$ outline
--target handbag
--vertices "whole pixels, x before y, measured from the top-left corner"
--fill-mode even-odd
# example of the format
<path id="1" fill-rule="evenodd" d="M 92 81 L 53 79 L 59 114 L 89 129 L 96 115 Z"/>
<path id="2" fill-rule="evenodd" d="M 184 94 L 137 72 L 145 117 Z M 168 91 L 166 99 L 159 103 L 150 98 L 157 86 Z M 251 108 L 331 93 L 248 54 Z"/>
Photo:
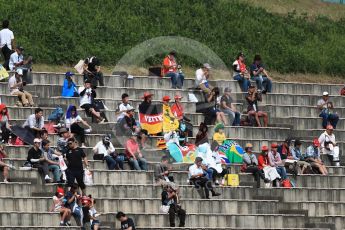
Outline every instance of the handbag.
<path id="1" fill-rule="evenodd" d="M 94 99 L 93 105 L 94 104 L 96 112 L 97 111 L 104 110 L 105 108 L 105 106 L 102 100 L 100 99 Z"/>
<path id="2" fill-rule="evenodd" d="M 85 185 L 92 185 L 93 183 L 93 177 L 91 172 L 89 171 L 91 170 L 85 169 L 84 174 L 84 181 Z"/>
<path id="3" fill-rule="evenodd" d="M 84 60 L 80 60 L 74 67 L 79 74 L 82 74 L 84 71 Z"/>
<path id="4" fill-rule="evenodd" d="M 168 214 L 169 212 L 170 206 L 168 205 L 161 205 L 159 211 L 160 213 L 164 214 Z"/>

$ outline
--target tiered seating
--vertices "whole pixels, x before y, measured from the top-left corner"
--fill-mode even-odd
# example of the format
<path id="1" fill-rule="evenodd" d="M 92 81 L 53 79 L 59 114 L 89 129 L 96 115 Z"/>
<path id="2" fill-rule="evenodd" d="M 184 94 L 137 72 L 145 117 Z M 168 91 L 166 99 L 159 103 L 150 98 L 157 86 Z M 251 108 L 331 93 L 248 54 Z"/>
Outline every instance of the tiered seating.
<path id="1" fill-rule="evenodd" d="M 299 176 L 295 181 L 297 188 L 289 189 L 280 188 L 270 189 L 253 189 L 254 181 L 252 175 L 240 173 L 240 187 L 221 187 L 217 188 L 223 195 L 210 200 L 201 200 L 197 191 L 187 183 L 187 165 L 175 165 L 173 173 L 177 183 L 181 185 L 182 205 L 187 211 L 186 229 L 341 229 L 345 222 L 344 214 L 345 206 L 345 167 L 328 167 L 330 176 L 310 175 Z M 164 95 L 174 96 L 177 91 L 184 96 L 183 101 L 187 114 L 194 126 L 194 136 L 197 131 L 198 125 L 203 119 L 202 114 L 196 113 L 194 103 L 187 102 L 189 87 L 193 87 L 194 80 L 186 78 L 183 90 L 172 90 L 168 79 L 160 80 L 154 77 L 138 76 L 125 87 L 120 76 L 105 76 L 106 87 L 100 87 L 96 90 L 99 98 L 105 98 L 105 103 L 108 108 L 106 114 L 110 122 L 103 124 L 92 124 L 93 132 L 87 136 L 85 151 L 90 161 L 90 165 L 93 172 L 95 184 L 86 188 L 97 200 L 97 210 L 105 214 L 100 217 L 104 226 L 110 229 L 118 228 L 119 224 L 115 220 L 115 213 L 120 210 L 134 218 L 139 229 L 168 229 L 168 217 L 159 213 L 161 188 L 153 185 L 153 167 L 160 159 L 164 152 L 156 149 L 156 142 L 159 137 L 151 137 L 148 142 L 150 148 L 144 151 L 145 158 L 149 161 L 149 172 L 131 171 L 109 171 L 104 162 L 92 160 L 92 148 L 105 133 L 111 133 L 116 123 L 115 109 L 120 100 L 122 93 L 127 92 L 136 108 L 140 102 L 143 92 L 148 90 L 155 93 L 154 101 L 159 102 Z M 341 85 L 333 85 L 282 83 L 274 82 L 273 94 L 265 95 L 261 107 L 269 113 L 270 123 L 268 128 L 226 126 L 225 130 L 228 137 L 237 141 L 243 146 L 248 142 L 252 142 L 257 153 L 262 145 L 282 141 L 289 136 L 301 137 L 304 149 L 310 144 L 312 139 L 323 132 L 315 105 L 322 91 L 328 91 L 332 95 L 337 95 Z M 26 229 L 30 228 L 55 229 L 59 222 L 59 215 L 48 212 L 57 185 L 51 184 L 43 184 L 36 170 L 26 171 L 17 170 L 10 173 L 12 182 L 8 184 L 0 183 L 0 202 L 2 206 L 0 213 L 0 229 Z M 70 104 L 78 105 L 78 98 L 63 98 L 59 96 L 64 78 L 64 74 L 44 73 L 33 73 L 33 85 L 27 86 L 27 90 L 33 92 L 35 104 L 44 109 L 44 116 L 47 117 L 58 104 L 64 107 Z M 9 106 L 12 123 L 22 124 L 28 115 L 33 113 L 34 108 L 20 108 L 13 106 L 18 98 L 8 95 L 7 83 L 0 83 L 1 101 Z M 29 146 L 7 146 L 9 158 L 4 160 L 12 163 L 18 168 L 24 163 Z M 222 88 L 230 87 L 237 102 L 237 106 L 240 111 L 246 111 L 246 104 L 237 82 L 220 80 L 212 83 Z M 345 125 L 342 118 L 335 133 L 342 151 L 344 145 Z M 344 114 L 345 102 L 341 96 L 331 96 L 339 114 Z M 236 173 L 240 172 L 240 165 L 231 165 L 231 172 Z M 74 81 L 79 85 L 83 83 L 82 76 L 75 76 Z M 50 135 L 49 138 L 55 146 L 57 139 L 57 135 Z M 117 151 L 123 151 L 123 147 L 116 143 Z M 80 109 L 80 113 L 85 119 L 85 113 Z"/>

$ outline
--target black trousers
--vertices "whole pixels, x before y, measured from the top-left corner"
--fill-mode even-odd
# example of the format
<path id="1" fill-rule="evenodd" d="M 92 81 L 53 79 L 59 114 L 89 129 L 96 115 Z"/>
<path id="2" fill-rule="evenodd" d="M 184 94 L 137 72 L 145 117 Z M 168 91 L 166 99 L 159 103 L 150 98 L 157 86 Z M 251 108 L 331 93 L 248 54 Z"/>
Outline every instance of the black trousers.
<path id="1" fill-rule="evenodd" d="M 211 191 L 213 195 L 213 193 L 214 193 L 211 181 L 207 178 L 205 177 L 202 177 L 198 178 L 193 178 L 189 180 L 192 182 L 196 189 L 204 188 L 205 196 L 208 200 L 209 196 L 209 191 Z"/>
<path id="2" fill-rule="evenodd" d="M 9 63 L 10 55 L 12 54 L 12 50 L 7 47 L 7 45 L 6 45 L 2 47 L 1 50 L 4 57 L 4 59 L 5 61 L 3 66 L 7 69 L 5 70 L 9 70 Z"/>
<path id="3" fill-rule="evenodd" d="M 77 134 L 75 135 L 79 136 L 81 143 L 85 143 L 85 132 L 84 128 L 80 127 L 77 123 L 73 123 L 70 127 L 72 133 Z"/>
<path id="4" fill-rule="evenodd" d="M 1 136 L 2 141 L 7 144 L 9 139 L 10 133 L 10 129 L 9 131 L 6 127 L 6 125 L 3 125 L 1 128 L 2 133 Z"/>
<path id="5" fill-rule="evenodd" d="M 179 216 L 180 222 L 179 227 L 184 227 L 185 225 L 186 211 L 181 208 L 178 206 L 174 204 L 172 204 L 171 206 L 170 204 L 169 215 L 170 227 L 175 227 L 175 215 L 177 214 L 178 218 Z"/>
<path id="6" fill-rule="evenodd" d="M 250 173 L 252 173 L 254 177 L 256 182 L 257 182 L 257 187 L 260 188 L 260 177 L 261 179 L 265 179 L 265 177 L 263 171 L 261 170 L 256 166 L 248 166 L 245 172 Z"/>
<path id="7" fill-rule="evenodd" d="M 222 169 L 224 170 L 220 173 L 216 172 L 218 171 L 213 168 L 209 168 L 213 171 L 212 177 L 214 178 L 212 178 L 214 182 L 217 178 L 217 177 L 221 177 L 221 178 L 225 176 L 227 172 L 227 171 L 226 169 Z"/>
<path id="8" fill-rule="evenodd" d="M 48 164 L 45 160 L 44 162 L 35 163 L 31 166 L 34 168 L 37 168 L 40 174 L 44 176 L 42 177 L 44 177 L 49 174 Z"/>
<path id="9" fill-rule="evenodd" d="M 76 180 L 78 184 L 81 189 L 85 189 L 86 186 L 85 185 L 83 179 L 84 174 L 83 170 L 67 169 L 66 173 L 67 179 L 67 183 L 68 187 L 72 187 L 74 183 L 75 179 Z"/>

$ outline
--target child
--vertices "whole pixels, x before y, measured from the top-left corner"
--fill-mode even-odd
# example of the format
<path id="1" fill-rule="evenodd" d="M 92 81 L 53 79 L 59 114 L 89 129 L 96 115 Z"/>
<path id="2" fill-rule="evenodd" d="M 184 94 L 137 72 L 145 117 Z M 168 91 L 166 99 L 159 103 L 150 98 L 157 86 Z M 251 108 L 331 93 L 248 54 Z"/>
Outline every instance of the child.
<path id="1" fill-rule="evenodd" d="M 63 207 L 64 203 L 64 195 L 63 190 L 58 190 L 53 197 L 53 204 L 50 210 L 52 212 L 59 212 L 61 216 L 60 225 L 61 226 L 70 226 L 69 221 L 71 217 L 71 211 L 69 208 Z"/>
<path id="2" fill-rule="evenodd" d="M 226 138 L 224 131 L 224 125 L 222 123 L 218 123 L 215 127 L 214 130 L 215 132 L 213 136 L 213 140 L 217 142 L 219 144 L 217 145 L 222 145 L 223 141 L 227 139 Z"/>
<path id="3" fill-rule="evenodd" d="M 100 222 L 97 217 L 101 215 L 98 213 L 97 212 L 94 206 L 96 203 L 95 199 L 90 196 L 92 195 L 89 195 L 90 199 L 91 199 L 91 203 L 89 211 L 91 225 L 91 229 L 93 230 L 97 230 L 100 229 Z"/>

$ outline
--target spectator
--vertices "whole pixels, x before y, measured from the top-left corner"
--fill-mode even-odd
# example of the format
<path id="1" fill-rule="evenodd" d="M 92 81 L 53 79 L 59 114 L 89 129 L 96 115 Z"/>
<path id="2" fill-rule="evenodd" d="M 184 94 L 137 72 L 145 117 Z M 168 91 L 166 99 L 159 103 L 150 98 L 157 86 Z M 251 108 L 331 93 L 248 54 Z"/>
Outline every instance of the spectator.
<path id="1" fill-rule="evenodd" d="M 277 145 L 276 143 L 272 143 L 271 146 L 271 150 L 268 154 L 269 164 L 271 167 L 275 167 L 276 169 L 276 170 L 280 176 L 281 179 L 283 180 L 287 179 L 287 175 L 286 170 L 284 166 L 284 162 L 281 159 L 280 155 L 277 151 Z"/>
<path id="2" fill-rule="evenodd" d="M 25 107 L 34 106 L 34 101 L 33 103 L 32 95 L 28 92 L 24 90 L 24 86 L 26 85 L 26 82 L 22 80 L 23 72 L 23 70 L 22 69 L 18 69 L 13 76 L 9 79 L 8 84 L 9 90 L 11 95 L 19 96 L 21 104 Z"/>
<path id="3" fill-rule="evenodd" d="M 217 145 L 222 145 L 223 143 L 226 139 L 226 137 L 224 131 L 224 125 L 220 123 L 219 123 L 215 126 L 214 130 L 213 141 L 215 141 L 219 144 Z"/>
<path id="4" fill-rule="evenodd" d="M 221 111 L 225 114 L 229 115 L 229 120 L 230 120 L 229 124 L 235 126 L 239 126 L 240 124 L 241 115 L 240 112 L 237 111 L 232 99 L 231 94 L 231 90 L 228 86 L 224 89 L 224 93 L 222 97 L 221 96 L 220 107 L 220 111 Z"/>
<path id="5" fill-rule="evenodd" d="M 198 146 L 205 143 L 208 143 L 208 128 L 206 124 L 202 122 L 201 122 L 199 126 L 199 130 L 196 136 L 195 143 L 196 146 Z"/>
<path id="6" fill-rule="evenodd" d="M 224 123 L 222 124 L 227 125 L 227 119 L 225 118 L 225 114 L 218 109 L 218 106 L 217 99 L 219 95 L 219 89 L 220 88 L 216 87 L 212 89 L 209 94 L 206 94 L 206 101 L 208 104 L 206 109 L 204 112 L 204 116 L 209 118 L 205 120 L 215 120 L 215 118 L 218 123 Z"/>
<path id="7" fill-rule="evenodd" d="M 86 80 L 84 84 L 84 86 L 79 87 L 78 92 L 80 96 L 80 107 L 84 109 L 87 114 L 90 114 L 96 118 L 99 122 L 99 123 L 103 123 L 105 120 L 101 115 L 99 111 L 96 111 L 96 109 L 93 102 L 94 98 L 96 98 L 96 92 L 95 90 L 91 88 L 91 82 L 90 80 Z"/>
<path id="8" fill-rule="evenodd" d="M 9 123 L 9 119 L 10 121 L 8 110 L 5 104 L 0 104 L 0 125 L 1 135 L 1 139 L 0 141 L 3 143 L 8 143 L 9 138 L 10 134 L 10 129 L 11 125 Z"/>
<path id="9" fill-rule="evenodd" d="M 40 134 L 41 143 L 43 140 L 48 140 L 48 131 L 45 129 L 44 128 Z"/>
<path id="10" fill-rule="evenodd" d="M 36 108 L 35 111 L 35 113 L 29 116 L 23 125 L 23 128 L 25 128 L 29 130 L 34 136 L 40 138 L 42 132 L 44 128 L 44 123 L 43 110 L 40 108 Z"/>
<path id="11" fill-rule="evenodd" d="M 40 148 L 41 141 L 37 138 L 35 138 L 33 147 L 29 150 L 27 160 L 31 164 L 32 168 L 37 168 L 40 174 L 44 176 L 44 179 L 46 183 L 50 183 L 52 181 L 48 174 L 49 174 L 48 162 L 46 160 Z"/>
<path id="12" fill-rule="evenodd" d="M 162 205 L 170 207 L 168 213 L 169 215 L 170 227 L 175 227 L 175 215 L 177 214 L 180 220 L 179 228 L 180 227 L 184 227 L 185 225 L 186 211 L 180 207 L 179 203 L 179 199 L 177 189 L 174 185 L 166 185 L 161 195 L 162 199 Z"/>
<path id="13" fill-rule="evenodd" d="M 53 204 L 50 210 L 52 212 L 57 212 L 59 213 L 61 217 L 60 222 L 60 226 L 69 226 L 68 224 L 70 220 L 71 216 L 71 211 L 70 209 L 63 206 L 64 202 L 64 193 L 58 192 L 57 191 L 53 197 Z"/>
<path id="14" fill-rule="evenodd" d="M 257 183 L 257 188 L 260 188 L 260 178 L 264 180 L 265 184 L 269 182 L 269 180 L 265 178 L 263 171 L 259 169 L 258 165 L 258 161 L 254 153 L 252 152 L 253 146 L 251 143 L 247 143 L 245 147 L 245 152 L 243 156 L 243 165 L 241 169 L 242 172 L 251 173 L 253 174 L 254 178 Z"/>
<path id="15" fill-rule="evenodd" d="M 69 190 L 66 194 L 64 198 L 65 200 L 65 207 L 71 210 L 71 214 L 76 218 L 77 225 L 81 225 L 82 220 L 80 218 L 82 217 L 78 215 L 76 215 L 75 210 L 76 209 L 75 206 L 78 206 L 80 196 L 78 193 L 78 185 L 74 184 L 73 183 Z M 66 224 L 69 226 L 71 226 L 71 224 L 68 220 Z"/>
<path id="16" fill-rule="evenodd" d="M 148 114 L 148 110 L 155 110 L 150 114 L 157 114 L 156 108 L 155 107 L 151 107 L 152 101 L 152 97 L 154 94 L 149 93 L 151 92 L 145 92 L 143 96 L 144 97 L 140 97 L 145 100 L 139 105 L 139 111 L 141 111 L 145 114 Z"/>
<path id="17" fill-rule="evenodd" d="M 9 62 L 9 69 L 12 71 L 20 69 L 22 69 L 23 73 L 23 79 L 28 83 L 32 83 L 31 75 L 32 63 L 32 58 L 30 55 L 25 61 L 24 58 L 23 54 L 24 52 L 24 48 L 20 46 L 18 46 L 15 48 L 15 52 L 11 54 Z"/>
<path id="18" fill-rule="evenodd" d="M 164 58 L 163 63 L 162 76 L 165 77 L 169 77 L 171 80 L 173 90 L 174 89 L 179 88 L 177 89 L 182 89 L 184 78 L 184 76 L 179 65 L 177 65 L 176 58 L 176 52 L 174 51 L 172 51 Z"/>
<path id="19" fill-rule="evenodd" d="M 327 125 L 326 130 L 325 132 L 320 135 L 319 139 L 318 139 L 320 144 L 322 153 L 327 155 L 331 162 L 333 166 L 338 166 L 340 165 L 339 150 L 339 146 L 338 146 L 336 141 L 335 140 L 335 136 L 333 133 L 333 126 L 331 125 Z"/>
<path id="20" fill-rule="evenodd" d="M 125 94 L 122 94 L 122 102 L 123 103 L 119 104 L 117 111 L 118 109 L 117 113 L 119 114 L 117 117 L 117 121 L 119 122 L 126 114 L 126 113 L 129 109 L 130 108 L 132 109 L 133 108 L 129 102 L 129 95 L 127 93 L 123 93 Z"/>
<path id="21" fill-rule="evenodd" d="M 147 170 L 147 162 L 145 158 L 143 156 L 140 150 L 139 145 L 137 141 L 137 134 L 134 133 L 127 141 L 126 144 L 126 155 L 128 159 L 130 166 L 136 170 Z"/>
<path id="22" fill-rule="evenodd" d="M 341 96 L 345 96 L 345 84 L 341 90 L 340 89 L 340 94 Z"/>
<path id="23" fill-rule="evenodd" d="M 263 170 L 265 177 L 266 178 L 270 181 L 272 182 L 281 179 L 279 174 L 277 171 L 276 167 L 271 167 L 268 155 L 268 147 L 264 145 L 263 147 L 262 145 L 262 151 L 258 158 L 258 166 L 260 170 Z"/>
<path id="24" fill-rule="evenodd" d="M 269 77 L 264 65 L 262 62 L 261 56 L 257 54 L 258 55 L 255 55 L 253 63 L 250 68 L 250 73 L 252 80 L 256 81 L 256 83 L 258 90 L 262 91 L 263 94 L 266 94 L 266 92 L 270 93 L 272 89 L 272 81 L 270 77 Z"/>
<path id="25" fill-rule="evenodd" d="M 82 149 L 78 147 L 77 142 L 74 138 L 69 138 L 68 140 L 68 144 L 69 150 L 66 155 L 66 158 L 68 162 L 67 165 L 67 169 L 66 173 L 67 177 L 67 183 L 68 187 L 72 187 L 73 184 L 76 179 L 78 181 L 77 182 L 82 191 L 82 192 L 85 196 L 85 185 L 83 179 L 84 171 L 82 162 L 83 160 L 86 167 L 87 169 L 89 166 L 88 161 L 86 155 Z"/>
<path id="26" fill-rule="evenodd" d="M 339 117 L 337 113 L 333 113 L 332 111 L 334 108 L 334 107 L 333 103 L 329 100 L 329 96 L 328 92 L 323 92 L 323 95 L 321 99 L 317 102 L 317 106 L 320 111 L 321 111 L 319 117 L 322 117 L 323 121 L 322 122 L 322 126 L 325 130 L 328 124 L 331 124 L 335 130 L 337 124 L 339 120 Z"/>
<path id="27" fill-rule="evenodd" d="M 172 176 L 169 176 L 169 168 L 170 170 L 168 158 L 167 156 L 163 156 L 161 159 L 161 163 L 157 164 L 154 169 L 154 173 L 156 185 L 161 185 L 165 186 L 170 184 L 174 182 L 174 180 Z"/>
<path id="28" fill-rule="evenodd" d="M 262 102 L 262 94 L 258 92 L 255 86 L 250 86 L 248 92 L 246 96 L 246 98 L 248 105 L 247 110 L 248 116 L 254 116 L 258 127 L 262 127 L 260 120 L 260 117 L 263 117 L 264 123 L 264 127 L 267 127 L 268 125 L 268 117 L 267 113 L 260 110 L 258 106 L 258 101 Z"/>
<path id="29" fill-rule="evenodd" d="M 2 23 L 2 28 L 3 28 L 0 32 L 0 47 L 5 61 L 3 65 L 6 69 L 7 70 L 9 70 L 9 62 L 10 56 L 12 52 L 15 48 L 15 41 L 13 32 L 9 29 L 9 20 L 4 20 Z"/>
<path id="30" fill-rule="evenodd" d="M 91 229 L 94 230 L 99 230 L 100 228 L 100 222 L 98 218 L 96 218 L 100 215 L 95 208 L 96 200 L 89 195 L 89 197 L 91 200 L 89 212 L 90 219 L 91 225 Z"/>
<path id="31" fill-rule="evenodd" d="M 90 224 L 91 218 L 90 212 L 91 204 L 91 200 L 89 196 L 85 196 L 85 194 L 81 199 L 83 215 L 83 219 L 82 221 L 83 225 L 82 229 L 91 229 L 91 222 Z"/>
<path id="32" fill-rule="evenodd" d="M 68 140 L 71 136 L 71 135 L 66 128 L 61 128 L 59 131 L 60 138 L 58 139 L 57 144 L 57 150 L 63 154 L 65 156 L 68 151 L 68 146 L 67 144 Z"/>
<path id="33" fill-rule="evenodd" d="M 164 133 L 168 133 L 172 131 L 176 131 L 177 130 L 179 126 L 179 122 L 175 117 L 172 112 L 169 104 L 170 100 L 170 97 L 168 96 L 164 96 L 162 99 L 163 107 L 162 105 L 163 117 L 163 131 Z"/>
<path id="34" fill-rule="evenodd" d="M 320 145 L 318 138 L 316 138 L 313 140 L 313 144 L 308 147 L 305 156 L 305 161 L 311 164 L 311 167 L 318 170 L 318 172 L 322 174 L 323 175 L 328 175 L 328 172 L 326 167 L 323 162 L 320 158 L 320 153 L 319 149 Z"/>
<path id="35" fill-rule="evenodd" d="M 171 107 L 171 110 L 174 116 L 180 121 L 184 119 L 184 108 L 181 102 L 182 97 L 183 98 L 180 94 L 176 94 L 174 97 L 175 101 Z"/>
<path id="36" fill-rule="evenodd" d="M 304 160 L 301 150 L 301 148 L 302 142 L 299 140 L 295 140 L 294 144 L 294 148 L 290 148 L 292 149 L 290 150 L 295 164 L 297 164 L 298 171 L 295 170 L 295 172 L 297 172 L 300 174 L 304 174 L 304 173 L 306 169 L 311 167 L 309 163 L 305 161 Z M 299 170 L 300 169 L 302 170 Z"/>
<path id="37" fill-rule="evenodd" d="M 61 173 L 59 165 L 59 161 L 58 157 L 62 154 L 50 148 L 50 141 L 46 140 L 44 140 L 40 143 L 42 143 L 42 150 L 45 160 L 48 164 L 48 169 L 53 172 L 53 179 L 54 183 L 58 183 L 62 180 L 60 180 L 61 176 Z"/>
<path id="38" fill-rule="evenodd" d="M 92 127 L 78 115 L 76 107 L 74 105 L 70 105 L 67 110 L 66 112 L 65 121 L 65 126 L 70 132 L 74 134 L 80 138 L 81 147 L 85 148 L 85 133 L 89 133 L 92 131 Z M 87 127 L 89 128 L 87 129 L 82 128 L 80 125 L 79 125 L 80 123 Z"/>
<path id="39" fill-rule="evenodd" d="M 77 87 L 75 83 L 73 81 L 72 76 L 76 75 L 72 72 L 66 72 L 65 74 L 65 78 L 63 83 L 62 92 L 62 97 L 79 97 Z"/>
<path id="40" fill-rule="evenodd" d="M 98 58 L 93 56 L 94 57 L 86 58 L 84 61 L 84 71 L 83 73 L 84 77 L 84 81 L 90 81 L 92 88 L 96 88 L 98 86 L 98 82 L 100 86 L 104 86 L 104 79 L 102 71 L 101 73 L 100 61 Z"/>
<path id="41" fill-rule="evenodd" d="M 121 222 L 121 230 L 136 230 L 135 225 L 133 219 L 130 218 L 126 216 L 126 214 L 120 211 L 116 214 L 116 219 Z"/>
<path id="42" fill-rule="evenodd" d="M 210 65 L 208 63 L 204 63 L 202 67 L 196 71 L 195 75 L 196 75 L 195 83 L 195 87 L 198 88 L 202 89 L 204 92 L 208 93 L 214 88 L 209 84 L 208 80 L 210 77 L 210 70 L 212 69 Z"/>
<path id="43" fill-rule="evenodd" d="M 98 142 L 93 149 L 93 152 L 96 154 L 101 154 L 104 156 L 103 160 L 105 160 L 107 164 L 109 170 L 119 169 L 123 170 L 124 169 L 123 166 L 124 156 L 119 154 L 117 154 L 115 153 L 115 149 L 113 145 L 110 140 L 110 136 L 104 136 L 101 141 Z"/>
<path id="44" fill-rule="evenodd" d="M 250 77 L 244 61 L 245 61 L 245 57 L 243 53 L 239 53 L 237 56 L 237 57 L 233 64 L 233 71 L 234 71 L 233 75 L 233 79 L 238 81 L 240 85 L 242 92 L 247 92 L 250 85 L 249 77 Z"/>
<path id="45" fill-rule="evenodd" d="M 2 161 L 4 160 L 2 159 L 7 158 L 7 154 L 5 150 L 5 145 L 1 144 L 0 147 L 0 171 L 4 172 L 3 173 L 4 183 L 8 183 L 9 181 L 9 169 L 15 169 L 15 167 L 10 164 L 7 164 Z"/>
<path id="46" fill-rule="evenodd" d="M 277 150 L 280 155 L 282 160 L 291 159 L 293 159 L 293 157 L 290 151 L 290 148 L 291 140 L 292 139 L 288 138 L 279 146 L 278 146 Z"/>
<path id="47" fill-rule="evenodd" d="M 213 197 L 214 196 L 218 196 L 222 194 L 215 192 L 212 186 L 211 179 L 210 181 L 207 177 L 207 174 L 204 170 L 202 166 L 202 161 L 204 160 L 200 157 L 196 157 L 195 162 L 195 164 L 194 164 L 189 167 L 189 171 L 190 181 L 194 185 L 196 189 L 203 188 L 204 188 L 205 194 L 206 199 L 209 199 L 209 191 L 211 191 Z"/>

